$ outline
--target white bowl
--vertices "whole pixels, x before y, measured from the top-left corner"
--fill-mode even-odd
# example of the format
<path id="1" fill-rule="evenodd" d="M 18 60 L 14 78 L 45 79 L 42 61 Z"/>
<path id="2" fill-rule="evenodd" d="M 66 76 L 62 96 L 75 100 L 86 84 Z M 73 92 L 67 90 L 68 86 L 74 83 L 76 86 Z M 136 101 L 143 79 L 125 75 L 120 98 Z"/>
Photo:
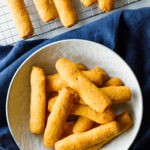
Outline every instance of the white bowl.
<path id="1" fill-rule="evenodd" d="M 123 134 L 116 138 L 111 142 L 102 148 L 101 150 L 126 150 L 130 147 L 136 136 L 140 127 L 142 116 L 143 108 L 141 91 L 137 80 L 134 74 L 127 64 L 115 53 L 109 49 L 99 44 L 93 42 L 82 40 L 65 40 L 46 45 L 41 48 L 24 61 L 18 69 L 13 77 L 9 87 L 7 98 L 6 111 L 9 128 L 12 134 L 15 141 L 21 150 L 49 150 L 43 146 L 43 135 L 37 135 L 30 133 L 29 128 L 29 119 L 30 97 L 30 74 L 32 66 L 36 65 L 44 69 L 46 74 L 52 74 L 56 72 L 55 67 L 56 62 L 59 58 L 64 57 L 76 63 L 82 63 L 86 65 L 90 69 L 96 66 L 100 66 L 102 68 L 108 73 L 110 77 L 118 77 L 123 80 L 124 83 L 131 88 L 132 98 L 131 102 L 116 105 L 117 113 L 128 111 L 132 117 L 134 122 L 133 127 Z"/>

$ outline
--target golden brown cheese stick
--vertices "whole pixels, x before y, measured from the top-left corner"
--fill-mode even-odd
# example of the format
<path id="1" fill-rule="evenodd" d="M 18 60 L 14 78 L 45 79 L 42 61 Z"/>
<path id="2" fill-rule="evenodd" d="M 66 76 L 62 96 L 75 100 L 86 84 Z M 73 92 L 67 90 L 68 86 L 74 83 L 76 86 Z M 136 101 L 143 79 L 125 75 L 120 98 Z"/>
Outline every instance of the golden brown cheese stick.
<path id="1" fill-rule="evenodd" d="M 100 124 L 105 124 L 114 120 L 115 118 L 115 113 L 113 109 L 111 108 L 107 109 L 105 112 L 101 113 L 97 112 L 89 107 L 90 106 L 79 104 L 74 104 L 70 113 L 71 115 L 75 115 L 84 117 L 89 119 Z M 56 97 L 53 98 L 48 101 L 48 110 L 50 113 L 53 109 L 54 103 L 55 105 Z"/>
<path id="2" fill-rule="evenodd" d="M 123 86 L 123 82 L 118 78 L 112 78 L 110 79 L 103 84 L 103 87 L 114 86 Z"/>
<path id="3" fill-rule="evenodd" d="M 64 138 L 65 137 L 70 136 L 68 135 L 73 134 L 72 130 L 75 123 L 75 121 L 68 121 L 70 122 L 66 122 L 64 126 L 64 129 L 62 137 Z"/>
<path id="4" fill-rule="evenodd" d="M 46 78 L 46 91 L 50 92 L 53 91 L 58 91 L 62 89 L 63 87 L 67 87 L 69 86 L 67 82 L 62 79 L 59 74 L 56 74 L 52 75 L 48 75 Z M 108 76 L 101 68 L 97 67 L 93 68 L 92 70 L 88 71 L 82 71 L 83 74 L 92 82 L 97 86 L 101 86 L 103 83 L 104 82 L 107 80 Z"/>
<path id="5" fill-rule="evenodd" d="M 127 102 L 131 99 L 131 95 L 130 88 L 126 86 L 110 86 L 108 87 L 100 88 L 101 91 L 111 99 L 112 103 L 123 103 Z"/>
<path id="6" fill-rule="evenodd" d="M 91 146 L 99 143 L 105 141 L 111 137 L 117 135 L 119 131 L 119 126 L 117 122 L 115 121 L 109 123 L 104 125 L 100 125 L 100 126 L 85 132 L 76 134 L 73 134 L 55 143 L 55 149 L 58 150 L 83 150 Z"/>
<path id="7" fill-rule="evenodd" d="M 128 129 L 133 125 L 133 122 L 129 114 L 127 113 L 129 112 L 125 112 L 121 114 L 116 117 L 116 121 L 118 122 L 120 127 L 120 131 L 118 135 L 122 134 L 124 132 Z"/>
<path id="8" fill-rule="evenodd" d="M 107 12 L 113 9 L 114 5 L 114 0 L 98 0 L 98 7 L 102 10 L 106 12 Z"/>
<path id="9" fill-rule="evenodd" d="M 117 136 L 121 134 L 127 130 L 133 125 L 133 121 L 132 120 L 127 112 L 126 112 L 124 113 L 123 113 L 120 115 L 116 117 L 116 121 L 117 121 L 120 127 L 120 131 L 119 132 L 116 136 L 112 136 L 108 139 L 107 140 L 96 145 L 90 147 L 85 150 L 98 150 L 98 149 L 103 147 L 103 145 L 104 145 L 110 141 Z"/>
<path id="10" fill-rule="evenodd" d="M 15 25 L 17 29 L 17 31 L 20 37 L 24 39 L 32 35 L 33 35 L 33 31 L 34 31 L 31 21 L 26 8 L 25 5 L 24 0 L 6 0 L 7 4 L 8 7 L 11 13 L 15 23 Z"/>
<path id="11" fill-rule="evenodd" d="M 44 135 L 44 145 L 47 147 L 53 148 L 54 147 L 54 143 L 60 139 L 63 133 L 64 123 L 65 125 L 66 120 L 71 109 L 73 104 L 73 100 L 75 92 L 70 88 L 63 88 L 59 93 L 58 97 L 57 98 L 53 108 L 48 118 L 48 119 L 45 130 Z"/>
<path id="12" fill-rule="evenodd" d="M 30 131 L 33 133 L 39 134 L 43 132 L 45 127 L 45 123 L 46 109 L 46 102 L 45 85 L 45 76 L 43 70 L 41 68 L 33 66 L 32 69 L 30 79 L 31 89 L 31 93 L 30 110 Z"/>
<path id="13" fill-rule="evenodd" d="M 57 12 L 51 1 L 52 0 L 33 0 L 35 6 L 41 19 L 42 19 L 42 21 L 46 23 L 53 20 L 57 18 L 58 16 Z"/>
<path id="14" fill-rule="evenodd" d="M 100 91 L 104 93 L 104 94 L 110 98 L 113 104 L 118 103 L 123 103 L 127 102 L 131 100 L 131 95 L 130 88 L 126 86 L 111 86 L 107 87 L 99 88 Z M 84 105 L 86 104 L 84 100 L 80 98 L 79 101 L 80 104 L 84 104 Z"/>
<path id="15" fill-rule="evenodd" d="M 94 123 L 93 121 L 81 116 L 80 115 L 73 127 L 72 132 L 75 133 L 79 133 L 84 132 L 89 130 L 93 127 Z"/>
<path id="16" fill-rule="evenodd" d="M 79 96 L 83 99 L 85 103 L 98 112 L 104 112 L 111 104 L 111 100 L 98 89 L 83 73 L 77 68 L 75 64 L 74 64 L 70 61 L 64 58 L 60 58 L 56 63 L 56 68 L 61 77 L 68 83 L 68 85 L 76 91 L 78 92 Z"/>
<path id="17" fill-rule="evenodd" d="M 78 22 L 78 18 L 76 13 L 72 5 L 70 0 L 53 0 L 55 6 L 59 15 L 60 20 L 65 27 L 70 27 L 77 23 Z"/>
<path id="18" fill-rule="evenodd" d="M 96 0 L 81 0 L 82 4 L 86 7 L 88 7 L 92 5 L 92 4 L 96 2 Z"/>

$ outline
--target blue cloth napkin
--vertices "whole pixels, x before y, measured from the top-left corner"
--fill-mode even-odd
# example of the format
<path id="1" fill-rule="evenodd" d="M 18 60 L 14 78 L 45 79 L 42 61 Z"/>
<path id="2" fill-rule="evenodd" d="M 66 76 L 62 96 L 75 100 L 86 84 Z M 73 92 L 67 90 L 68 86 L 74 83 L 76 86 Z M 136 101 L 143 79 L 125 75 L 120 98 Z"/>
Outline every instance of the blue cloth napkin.
<path id="1" fill-rule="evenodd" d="M 15 72 L 22 62 L 30 55 L 38 49 L 46 44 L 65 39 L 84 39 L 100 43 L 110 48 L 121 56 L 128 64 L 132 69 L 136 75 L 139 81 L 140 85 L 142 89 L 144 106 L 144 114 L 141 128 L 139 133 L 136 139 L 132 145 L 130 149 L 133 150 L 150 150 L 150 121 L 149 117 L 150 113 L 150 8 L 143 8 L 145 9 L 120 11 L 112 14 L 104 18 L 80 28 L 63 34 L 48 40 L 24 41 L 17 42 L 15 46 L 0 46 L 0 150 L 18 150 L 18 148 L 14 142 L 8 129 L 6 119 L 5 108 L 6 96 L 9 84 Z"/>

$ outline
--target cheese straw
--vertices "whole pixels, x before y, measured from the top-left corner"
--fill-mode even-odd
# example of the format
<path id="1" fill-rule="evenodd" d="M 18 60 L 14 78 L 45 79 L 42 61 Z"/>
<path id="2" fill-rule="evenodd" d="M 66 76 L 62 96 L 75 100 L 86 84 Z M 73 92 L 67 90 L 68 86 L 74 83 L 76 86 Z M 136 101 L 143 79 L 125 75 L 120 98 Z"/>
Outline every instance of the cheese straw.
<path id="1" fill-rule="evenodd" d="M 79 117 L 73 127 L 73 128 L 72 132 L 75 133 L 79 133 L 84 132 L 89 130 L 93 127 L 94 123 L 93 121 L 88 119 L 84 117 L 79 116 Z"/>
<path id="2" fill-rule="evenodd" d="M 67 87 L 69 86 L 67 82 L 62 79 L 59 74 L 56 74 L 52 75 L 48 75 L 46 78 L 46 91 L 50 92 L 54 91 L 58 91 L 62 89 L 63 87 Z M 97 67 L 93 68 L 92 70 L 88 71 L 82 71 L 83 74 L 93 83 L 98 86 L 100 86 L 107 80 L 108 76 L 101 68 Z M 76 64 L 76 66 L 77 66 L 80 71 L 81 69 L 81 65 L 79 69 L 79 65 Z"/>
<path id="3" fill-rule="evenodd" d="M 24 39 L 32 35 L 34 30 L 29 16 L 27 10 L 25 6 L 24 0 L 6 0 L 7 5 L 9 9 L 14 20 L 15 25 L 17 29 L 19 36 L 23 39 Z"/>
<path id="4" fill-rule="evenodd" d="M 72 107 L 74 95 L 76 93 L 70 88 L 63 88 L 59 93 L 59 94 L 54 105 L 53 109 L 48 118 L 47 125 L 46 123 L 46 128 L 44 134 L 44 144 L 46 147 L 53 148 L 55 143 L 56 142 L 62 137 L 64 126 L 65 123 L 69 113 Z"/>
<path id="5" fill-rule="evenodd" d="M 101 113 L 97 112 L 89 107 L 90 106 L 79 104 L 74 104 L 71 111 L 70 112 L 71 115 L 75 115 L 84 117 L 89 119 L 100 124 L 105 124 L 114 120 L 115 118 L 115 113 L 113 109 L 111 108 L 107 109 L 105 112 Z M 54 98 L 49 99 L 48 104 L 48 111 L 50 112 L 52 111 L 55 104 L 55 102 L 57 98 L 58 97 L 54 97 Z"/>
<path id="6" fill-rule="evenodd" d="M 86 7 L 88 7 L 92 5 L 92 4 L 96 2 L 96 0 L 81 0 L 82 4 Z"/>
<path id="7" fill-rule="evenodd" d="M 30 110 L 30 131 L 33 133 L 39 134 L 43 132 L 45 127 L 46 108 L 46 103 L 45 86 L 45 76 L 43 70 L 41 68 L 37 67 L 33 66 L 35 67 L 32 67 L 31 75 L 30 79 L 31 87 L 31 93 Z"/>
<path id="8" fill-rule="evenodd" d="M 127 102 L 131 100 L 131 95 L 130 88 L 126 86 L 111 86 L 107 87 L 99 88 L 100 91 L 104 93 L 104 94 L 110 98 L 113 104 L 118 103 L 123 103 Z M 84 105 L 86 104 L 84 100 L 80 98 L 79 101 L 80 104 L 84 104 Z"/>
<path id="9" fill-rule="evenodd" d="M 70 0 L 53 0 L 55 6 L 59 15 L 60 20 L 65 27 L 70 27 L 77 23 L 78 22 L 78 18 L 76 13 L 72 5 Z"/>
<path id="10" fill-rule="evenodd" d="M 126 112 L 124 113 L 123 113 L 120 115 L 116 117 L 116 121 L 117 121 L 120 127 L 120 130 L 118 134 L 110 137 L 110 138 L 107 139 L 107 140 L 95 145 L 88 148 L 85 150 L 98 150 L 98 149 L 103 147 L 103 145 L 104 145 L 110 141 L 117 136 L 121 134 L 127 130 L 133 125 L 133 121 L 132 120 L 127 112 Z"/>
<path id="11" fill-rule="evenodd" d="M 98 0 L 98 5 L 100 9 L 106 12 L 107 12 L 113 9 L 114 5 L 114 0 Z"/>
<path id="12" fill-rule="evenodd" d="M 46 23 L 53 20 L 57 18 L 58 16 L 57 12 L 51 1 L 52 0 L 33 0 L 35 6 L 39 14 L 39 15 L 43 22 L 47 22 Z"/>
<path id="13" fill-rule="evenodd" d="M 110 79 L 103 84 L 103 87 L 112 86 L 123 86 L 123 82 L 118 78 L 112 78 Z"/>
<path id="14" fill-rule="evenodd" d="M 97 144 L 101 142 L 103 142 L 110 138 L 110 137 L 115 136 L 118 134 L 119 130 L 119 126 L 117 122 L 115 121 L 114 121 L 104 125 L 101 125 L 95 128 L 85 132 L 76 134 L 73 134 L 55 143 L 55 149 L 58 150 L 83 150 L 93 145 Z"/>
<path id="15" fill-rule="evenodd" d="M 85 103 L 98 112 L 104 112 L 111 104 L 111 100 L 100 91 L 85 75 L 77 68 L 75 64 L 74 64 L 68 60 L 64 58 L 60 58 L 56 63 L 56 68 L 61 77 L 68 83 L 68 85 L 76 91 L 78 92 L 79 96 L 83 99 Z"/>
<path id="16" fill-rule="evenodd" d="M 110 86 L 108 87 L 100 88 L 101 91 L 111 99 L 112 103 L 123 103 L 127 102 L 131 99 L 131 95 L 130 88 L 126 86 Z"/>

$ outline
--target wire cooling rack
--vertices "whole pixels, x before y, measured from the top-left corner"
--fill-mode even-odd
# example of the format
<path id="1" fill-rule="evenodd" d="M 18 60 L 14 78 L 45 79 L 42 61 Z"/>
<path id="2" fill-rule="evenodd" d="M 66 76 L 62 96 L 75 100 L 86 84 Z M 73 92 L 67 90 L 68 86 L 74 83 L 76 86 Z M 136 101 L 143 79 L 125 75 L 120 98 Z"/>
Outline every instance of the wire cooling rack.
<path id="1" fill-rule="evenodd" d="M 19 40 L 21 40 L 20 39 L 17 33 L 13 20 L 9 11 L 6 5 L 6 0 L 0 0 L 0 45 L 6 45 L 13 44 Z M 36 10 L 32 1 L 33 0 L 25 0 L 25 3 L 29 14 L 34 28 L 34 35 L 31 37 L 30 38 L 37 36 L 41 36 L 41 35 L 58 29 L 63 27 L 59 19 L 57 19 L 48 23 L 43 23 L 40 18 Z M 74 7 L 78 15 L 79 21 L 83 21 L 84 20 L 101 14 L 104 13 L 104 12 L 99 9 L 97 5 L 97 3 L 93 4 L 92 6 L 87 8 L 82 5 L 80 1 L 81 0 L 72 0 L 73 7 Z M 114 9 L 120 8 L 131 4 L 137 2 L 141 0 L 115 0 L 115 5 Z"/>

